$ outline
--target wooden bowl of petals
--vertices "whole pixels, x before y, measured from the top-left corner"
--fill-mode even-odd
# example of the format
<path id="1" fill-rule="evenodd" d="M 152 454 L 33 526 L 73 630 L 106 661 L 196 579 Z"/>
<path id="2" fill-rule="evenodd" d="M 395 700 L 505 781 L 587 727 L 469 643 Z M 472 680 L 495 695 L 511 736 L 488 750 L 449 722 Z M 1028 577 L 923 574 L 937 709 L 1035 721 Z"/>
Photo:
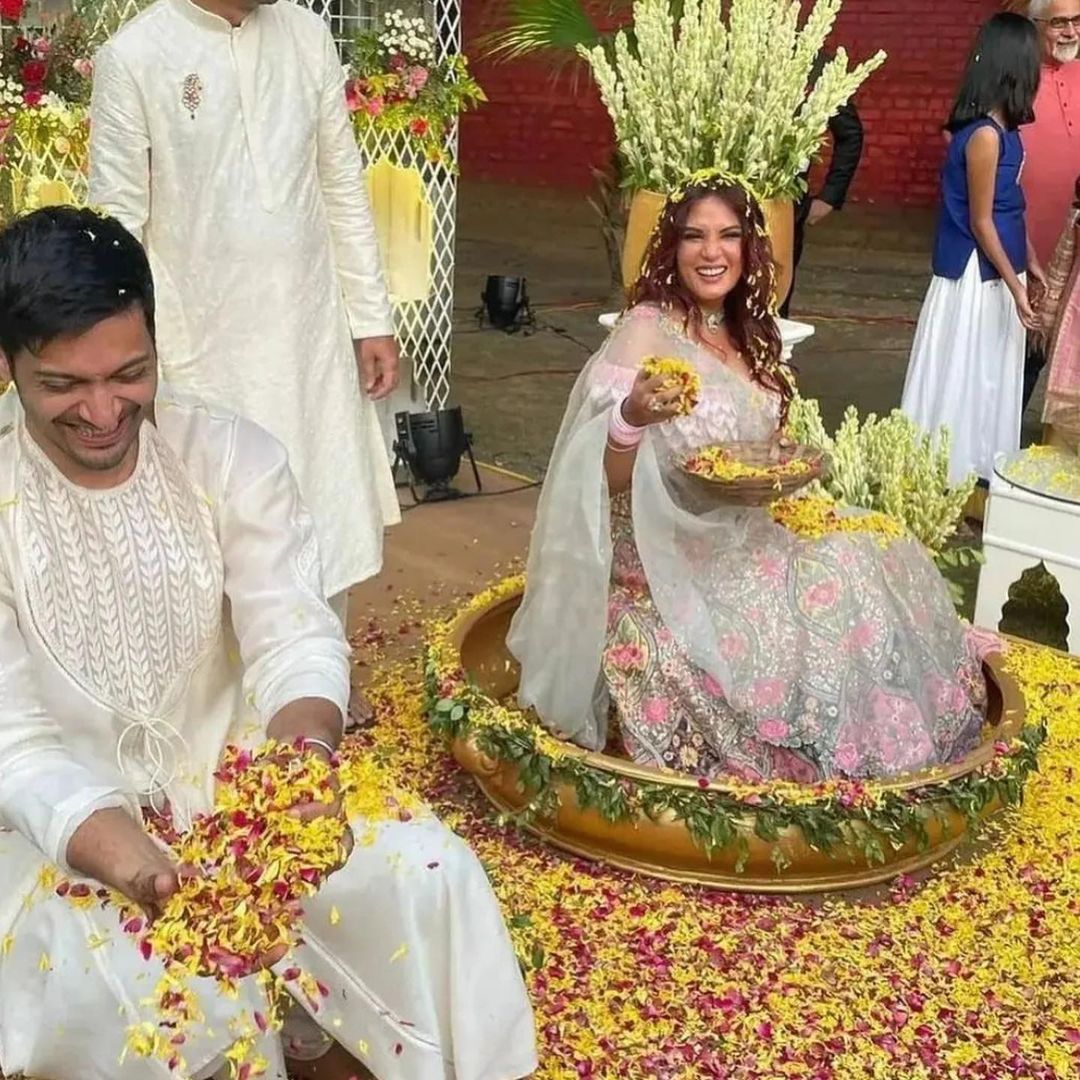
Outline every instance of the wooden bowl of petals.
<path id="1" fill-rule="evenodd" d="M 680 463 L 681 470 L 702 494 L 706 494 L 712 501 L 747 506 L 763 506 L 792 494 L 820 477 L 824 467 L 824 456 L 821 451 L 805 445 L 773 440 L 769 441 L 742 441 L 719 443 L 699 448 L 684 457 Z"/>

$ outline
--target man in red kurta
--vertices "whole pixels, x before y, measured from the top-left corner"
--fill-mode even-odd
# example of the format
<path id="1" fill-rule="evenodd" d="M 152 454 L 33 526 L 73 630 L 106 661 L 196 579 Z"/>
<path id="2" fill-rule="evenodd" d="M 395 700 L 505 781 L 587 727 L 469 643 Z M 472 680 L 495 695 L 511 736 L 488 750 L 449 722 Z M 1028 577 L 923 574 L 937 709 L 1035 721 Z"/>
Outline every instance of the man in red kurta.
<path id="1" fill-rule="evenodd" d="M 1022 134 L 1026 155 L 1021 181 L 1026 196 L 1028 234 L 1039 262 L 1044 267 L 1049 264 L 1072 203 L 1074 185 L 1080 170 L 1080 0 L 1031 0 L 1027 12 L 1040 31 L 1044 54 L 1040 86 L 1035 105 L 1035 122 L 1024 127 Z M 1029 401 L 1046 358 L 1043 350 L 1029 349 L 1024 382 L 1024 406 Z"/>

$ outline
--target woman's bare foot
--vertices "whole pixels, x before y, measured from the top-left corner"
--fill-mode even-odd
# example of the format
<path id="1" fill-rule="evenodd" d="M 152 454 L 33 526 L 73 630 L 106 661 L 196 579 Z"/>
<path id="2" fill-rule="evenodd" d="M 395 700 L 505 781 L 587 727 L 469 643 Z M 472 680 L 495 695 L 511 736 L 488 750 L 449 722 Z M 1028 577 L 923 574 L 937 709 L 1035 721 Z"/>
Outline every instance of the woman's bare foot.
<path id="1" fill-rule="evenodd" d="M 288 1074 L 291 1080 L 377 1080 L 371 1072 L 351 1055 L 338 1043 L 334 1043 L 328 1052 L 318 1059 L 307 1061 L 286 1058 Z"/>

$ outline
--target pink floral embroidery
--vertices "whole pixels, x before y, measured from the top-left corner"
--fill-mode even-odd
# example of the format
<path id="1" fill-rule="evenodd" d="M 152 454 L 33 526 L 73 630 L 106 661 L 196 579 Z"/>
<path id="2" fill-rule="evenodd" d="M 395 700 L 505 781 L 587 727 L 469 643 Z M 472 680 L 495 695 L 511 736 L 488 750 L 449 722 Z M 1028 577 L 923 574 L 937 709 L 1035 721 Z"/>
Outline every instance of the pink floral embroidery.
<path id="1" fill-rule="evenodd" d="M 783 702 L 786 692 L 786 685 L 781 679 L 758 679 L 753 686 L 753 700 L 756 708 L 775 708 Z"/>
<path id="2" fill-rule="evenodd" d="M 857 624 L 847 636 L 846 641 L 850 651 L 862 650 L 873 646 L 878 639 L 879 633 L 878 627 L 872 621 L 862 621 Z"/>
<path id="3" fill-rule="evenodd" d="M 970 704 L 966 690 L 959 684 L 942 678 L 936 675 L 931 675 L 927 680 L 927 686 L 929 695 L 934 704 L 935 715 L 939 717 L 952 713 L 962 713 Z"/>
<path id="4" fill-rule="evenodd" d="M 724 699 L 725 695 L 724 690 L 720 683 L 706 672 L 702 672 L 702 685 L 706 692 L 713 697 L 719 699 Z"/>
<path id="5" fill-rule="evenodd" d="M 646 722 L 652 725 L 661 725 L 667 722 L 670 714 L 670 705 L 667 700 L 660 698 L 650 698 L 643 703 L 643 711 Z"/>
<path id="6" fill-rule="evenodd" d="M 785 580 L 787 573 L 786 561 L 775 555 L 762 554 L 758 557 L 756 565 L 757 574 L 771 581 L 780 582 Z"/>
<path id="7" fill-rule="evenodd" d="M 610 661 L 613 666 L 624 671 L 631 671 L 641 669 L 644 664 L 644 654 L 639 646 L 630 643 L 613 646 L 609 651 L 608 656 Z"/>
<path id="8" fill-rule="evenodd" d="M 804 595 L 806 606 L 810 609 L 825 609 L 833 607 L 839 598 L 840 592 L 840 585 L 834 578 L 811 585 L 806 591 Z"/>
<path id="9" fill-rule="evenodd" d="M 727 660 L 737 660 L 742 658 L 747 654 L 748 646 L 744 636 L 733 633 L 724 635 L 720 641 L 720 653 Z"/>
<path id="10" fill-rule="evenodd" d="M 778 718 L 771 718 L 760 721 L 757 727 L 758 734 L 764 739 L 768 741 L 779 741 L 787 738 L 790 734 L 790 729 L 787 723 Z"/>
<path id="11" fill-rule="evenodd" d="M 845 742 L 837 746 L 834 755 L 834 759 L 837 766 L 846 773 L 851 773 L 855 771 L 859 763 L 859 754 L 853 743 L 849 742 Z"/>

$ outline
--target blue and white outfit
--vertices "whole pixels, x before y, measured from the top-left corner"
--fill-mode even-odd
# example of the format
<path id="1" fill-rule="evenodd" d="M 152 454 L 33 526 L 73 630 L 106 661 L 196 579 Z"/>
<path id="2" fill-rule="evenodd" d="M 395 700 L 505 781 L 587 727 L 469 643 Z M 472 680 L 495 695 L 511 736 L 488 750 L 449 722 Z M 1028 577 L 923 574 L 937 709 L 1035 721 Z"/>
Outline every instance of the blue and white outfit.
<path id="1" fill-rule="evenodd" d="M 1009 289 L 976 242 L 971 226 L 966 160 L 967 144 L 978 129 L 992 125 L 1000 136 L 1000 153 L 995 184 L 993 218 L 1002 244 L 1016 272 L 1024 281 L 1027 267 L 1024 193 L 1019 183 L 1025 155 L 1019 131 L 1002 129 L 994 120 L 985 117 L 954 133 L 942 172 L 942 204 L 935 237 L 932 280 L 920 314 L 908 368 L 901 409 L 926 431 L 935 434 L 944 425 L 951 433 L 950 480 L 957 484 L 973 473 L 988 481 L 996 453 L 1019 449 L 1026 332 Z"/>

